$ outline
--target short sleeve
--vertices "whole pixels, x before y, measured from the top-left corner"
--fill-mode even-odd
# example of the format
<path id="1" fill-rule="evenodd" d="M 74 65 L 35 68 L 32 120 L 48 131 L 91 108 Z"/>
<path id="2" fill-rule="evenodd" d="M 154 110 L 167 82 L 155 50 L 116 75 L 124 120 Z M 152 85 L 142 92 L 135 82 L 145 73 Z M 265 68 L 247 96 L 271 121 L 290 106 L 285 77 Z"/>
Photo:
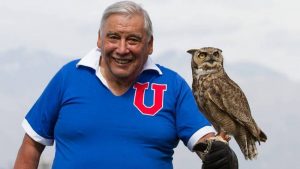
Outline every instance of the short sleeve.
<path id="1" fill-rule="evenodd" d="M 180 77 L 179 78 L 178 84 L 179 90 L 176 107 L 176 125 L 178 134 L 180 138 L 187 147 L 192 151 L 192 150 L 194 146 L 200 138 L 207 134 L 215 131 L 208 120 L 207 120 L 199 110 L 191 90 L 187 83 L 182 79 L 182 81 Z"/>
<path id="2" fill-rule="evenodd" d="M 52 145 L 54 141 L 54 128 L 58 114 L 61 105 L 62 95 L 62 85 L 63 81 L 62 70 L 60 70 L 52 79 L 42 93 L 31 109 L 30 109 L 22 123 L 22 125 L 25 131 L 31 138 L 40 143 L 44 145 Z"/>

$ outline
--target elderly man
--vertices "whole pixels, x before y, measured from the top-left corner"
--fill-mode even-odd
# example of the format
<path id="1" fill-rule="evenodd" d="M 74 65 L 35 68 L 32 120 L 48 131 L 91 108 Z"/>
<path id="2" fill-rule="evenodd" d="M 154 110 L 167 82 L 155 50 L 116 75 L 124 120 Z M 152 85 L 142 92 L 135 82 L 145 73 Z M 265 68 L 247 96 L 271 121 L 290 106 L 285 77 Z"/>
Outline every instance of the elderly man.
<path id="1" fill-rule="evenodd" d="M 134 2 L 124 1 L 110 5 L 104 12 L 101 22 L 97 44 L 98 48 L 94 49 L 81 59 L 73 61 L 65 65 L 52 79 L 40 97 L 26 116 L 22 124 L 26 132 L 15 163 L 15 169 L 30 169 L 37 168 L 40 156 L 46 145 L 52 145 L 55 140 L 56 150 L 52 168 L 59 169 L 173 169 L 172 160 L 173 150 L 181 139 L 191 151 L 196 151 L 203 160 L 203 168 L 229 168 L 237 162 L 236 156 L 226 143 L 215 141 L 207 143 L 207 139 L 214 138 L 214 130 L 198 109 L 190 89 L 186 82 L 176 73 L 164 67 L 154 64 L 149 57 L 153 50 L 152 24 L 147 12 Z"/>

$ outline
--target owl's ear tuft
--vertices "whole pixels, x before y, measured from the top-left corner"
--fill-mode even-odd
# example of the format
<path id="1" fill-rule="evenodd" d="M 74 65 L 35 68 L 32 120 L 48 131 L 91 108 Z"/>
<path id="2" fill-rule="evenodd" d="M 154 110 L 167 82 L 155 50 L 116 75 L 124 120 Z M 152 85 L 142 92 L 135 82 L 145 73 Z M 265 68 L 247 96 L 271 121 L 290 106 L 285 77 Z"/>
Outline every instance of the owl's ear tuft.
<path id="1" fill-rule="evenodd" d="M 218 51 L 222 53 L 222 50 L 218 48 L 216 48 Z"/>
<path id="2" fill-rule="evenodd" d="M 195 54 L 193 53 L 199 49 L 190 49 L 186 52 L 189 53 L 192 55 Z"/>

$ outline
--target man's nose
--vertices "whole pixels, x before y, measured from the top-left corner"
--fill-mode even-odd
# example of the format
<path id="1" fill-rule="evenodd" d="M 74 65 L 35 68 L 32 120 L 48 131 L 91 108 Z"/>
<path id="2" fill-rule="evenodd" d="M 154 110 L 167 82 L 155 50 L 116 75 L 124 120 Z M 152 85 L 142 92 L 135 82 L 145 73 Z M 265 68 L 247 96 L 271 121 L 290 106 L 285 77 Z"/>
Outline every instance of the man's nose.
<path id="1" fill-rule="evenodd" d="M 129 51 L 128 47 L 127 46 L 126 40 L 123 40 L 123 39 L 119 41 L 118 48 L 117 49 L 117 53 L 121 55 L 123 54 L 127 54 Z"/>

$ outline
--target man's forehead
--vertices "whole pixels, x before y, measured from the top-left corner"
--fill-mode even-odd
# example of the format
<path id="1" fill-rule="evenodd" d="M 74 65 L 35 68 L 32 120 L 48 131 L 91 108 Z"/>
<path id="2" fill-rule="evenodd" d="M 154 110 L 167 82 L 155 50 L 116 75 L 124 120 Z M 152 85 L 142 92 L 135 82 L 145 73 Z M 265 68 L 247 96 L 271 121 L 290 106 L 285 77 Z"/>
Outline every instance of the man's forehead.
<path id="1" fill-rule="evenodd" d="M 112 15 L 108 18 L 106 23 L 104 26 L 102 31 L 104 31 L 106 35 L 107 34 L 119 33 L 120 34 L 137 34 L 141 35 L 145 33 L 144 22 L 143 17 L 134 15 L 132 15 L 129 17 L 128 17 L 124 15 L 119 15 L 113 14 L 115 15 Z"/>

